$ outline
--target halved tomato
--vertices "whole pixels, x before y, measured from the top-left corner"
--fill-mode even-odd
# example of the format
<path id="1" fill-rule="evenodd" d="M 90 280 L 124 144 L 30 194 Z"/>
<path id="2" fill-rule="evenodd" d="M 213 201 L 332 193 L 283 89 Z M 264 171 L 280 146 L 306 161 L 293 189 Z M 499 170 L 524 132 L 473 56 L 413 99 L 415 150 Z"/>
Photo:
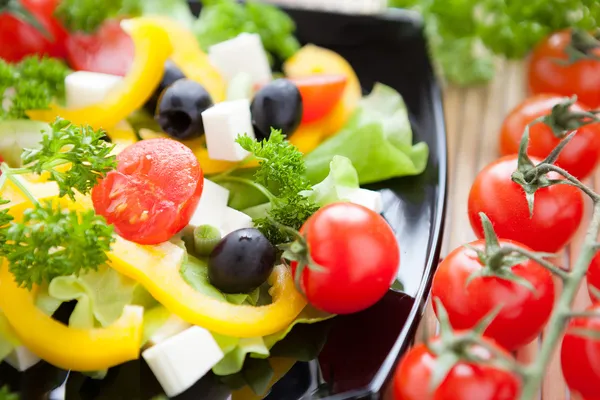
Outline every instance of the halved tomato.
<path id="1" fill-rule="evenodd" d="M 320 119 L 331 112 L 334 107 L 340 100 L 344 92 L 348 79 L 345 75 L 336 75 L 320 74 L 316 75 L 290 79 L 299 88 L 303 103 L 303 111 L 302 124 L 309 123 Z"/>

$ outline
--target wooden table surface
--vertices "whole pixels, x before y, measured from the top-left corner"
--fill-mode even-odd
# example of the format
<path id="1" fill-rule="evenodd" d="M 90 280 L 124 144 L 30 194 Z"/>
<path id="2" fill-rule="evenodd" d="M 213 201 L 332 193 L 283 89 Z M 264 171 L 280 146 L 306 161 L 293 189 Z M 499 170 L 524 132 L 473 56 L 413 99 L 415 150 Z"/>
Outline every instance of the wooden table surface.
<path id="1" fill-rule="evenodd" d="M 520 62 L 503 62 L 499 65 L 497 77 L 489 86 L 469 88 L 460 88 L 449 86 L 444 89 L 444 96 L 448 145 L 449 167 L 448 207 L 442 252 L 442 257 L 461 245 L 475 239 L 467 215 L 467 201 L 470 188 L 477 173 L 486 165 L 498 157 L 498 137 L 501 124 L 507 113 L 527 95 L 525 64 Z M 559 351 L 557 351 L 548 369 L 541 393 L 541 400 L 558 400 L 577 399 L 576 395 L 570 396 L 561 373 Z M 584 222 L 581 230 L 568 248 L 560 254 L 560 262 L 566 265 L 575 260 L 587 223 Z M 423 324 L 427 324 L 427 333 L 436 333 L 437 323 L 430 301 L 416 337 L 418 343 L 422 337 Z M 534 359 L 538 350 L 540 339 L 516 352 L 517 358 L 524 362 Z M 576 299 L 576 305 L 582 308 L 590 304 L 586 290 L 581 289 Z M 596 190 L 600 190 L 600 172 L 587 182 L 592 185 Z M 591 213 L 591 203 L 586 203 L 586 221 Z M 560 286 L 560 280 L 555 281 Z"/>

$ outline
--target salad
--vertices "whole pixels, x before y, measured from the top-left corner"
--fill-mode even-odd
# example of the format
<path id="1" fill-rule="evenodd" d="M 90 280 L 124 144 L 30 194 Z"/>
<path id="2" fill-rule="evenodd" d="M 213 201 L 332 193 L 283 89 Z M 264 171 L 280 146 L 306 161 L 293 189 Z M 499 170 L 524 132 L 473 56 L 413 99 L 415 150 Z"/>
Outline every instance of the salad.
<path id="1" fill-rule="evenodd" d="M 259 397 L 298 360 L 315 358 L 317 354 L 284 343 L 297 324 L 313 324 L 366 309 L 381 299 L 396 279 L 401 253 L 393 231 L 382 216 L 381 194 L 359 185 L 423 172 L 429 155 L 426 143 L 413 144 L 407 109 L 399 92 L 378 82 L 365 97 L 352 66 L 336 52 L 309 44 L 301 48 L 293 35 L 293 22 L 277 8 L 251 3 L 218 2 L 204 8 L 198 21 L 180 8 L 174 13 L 138 10 L 112 20 L 114 13 L 97 17 L 95 43 L 79 61 L 55 48 L 14 49 L 0 61 L 0 155 L 3 161 L 0 167 L 0 359 L 24 372 L 41 361 L 102 380 L 109 369 L 135 359 L 144 358 L 169 398 L 181 394 L 211 370 L 234 390 L 245 388 Z M 39 26 L 28 19 L 39 14 L 24 0 L 20 10 L 27 28 L 61 31 L 67 44 L 90 36 L 79 15 L 87 15 L 66 0 Z M 216 36 L 215 16 L 237 10 L 239 19 L 255 18 L 247 29 Z M 126 43 L 122 65 L 110 58 L 116 42 Z M 280 26 L 261 23 L 256 11 L 269 13 Z M 275 58 L 281 60 L 281 70 L 273 68 Z M 51 46 L 61 46 L 58 34 Z"/>

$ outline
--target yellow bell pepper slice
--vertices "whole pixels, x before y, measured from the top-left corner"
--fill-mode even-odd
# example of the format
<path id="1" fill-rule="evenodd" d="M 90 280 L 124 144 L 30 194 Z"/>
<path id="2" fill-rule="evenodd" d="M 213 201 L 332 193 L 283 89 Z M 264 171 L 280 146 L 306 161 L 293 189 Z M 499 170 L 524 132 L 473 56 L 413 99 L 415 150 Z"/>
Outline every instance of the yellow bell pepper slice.
<path id="1" fill-rule="evenodd" d="M 322 120 L 315 122 L 322 126 L 324 135 L 329 136 L 333 135 L 341 129 L 355 110 L 362 96 L 362 92 L 359 80 L 355 72 L 349 63 L 340 55 L 328 49 L 309 44 L 305 46 L 301 49 L 285 62 L 283 68 L 286 75 L 292 78 L 320 74 L 340 74 L 347 77 L 347 85 L 341 100 L 329 114 Z"/>
<path id="2" fill-rule="evenodd" d="M 324 133 L 323 126 L 317 122 L 317 123 L 301 125 L 289 138 L 290 143 L 297 147 L 300 152 L 307 154 L 319 145 L 323 141 Z"/>
<path id="3" fill-rule="evenodd" d="M 199 83 L 208 91 L 214 103 L 224 101 L 226 94 L 226 83 L 216 68 L 211 64 L 208 56 L 203 52 L 191 30 L 184 27 L 175 20 L 170 18 L 158 17 L 144 17 L 149 21 L 161 27 L 168 33 L 173 50 L 170 60 L 184 73 L 186 77 Z"/>
<path id="4" fill-rule="evenodd" d="M 153 246 L 142 246 L 118 237 L 111 250 L 108 254 L 112 268 L 138 282 L 148 290 L 152 296 L 171 312 L 189 323 L 223 335 L 238 337 L 260 337 L 280 331 L 289 325 L 307 304 L 303 297 L 296 289 L 291 273 L 286 266 L 276 266 L 268 280 L 271 285 L 272 304 L 258 307 L 246 305 L 235 305 L 214 299 L 195 290 L 181 277 L 180 268 L 186 250 L 169 242 Z"/>
<path id="5" fill-rule="evenodd" d="M 102 128 L 109 129 L 115 126 L 132 112 L 141 107 L 152 94 L 162 78 L 164 69 L 164 65 L 172 50 L 168 34 L 161 27 L 142 18 L 136 18 L 129 20 L 123 21 L 123 27 L 129 33 L 133 40 L 135 48 L 135 57 L 130 70 L 122 82 L 100 103 L 77 109 L 64 108 L 56 104 L 51 104 L 48 110 L 30 110 L 26 113 L 31 119 L 52 122 L 58 115 L 78 125 L 90 125 L 95 128 Z"/>
<path id="6" fill-rule="evenodd" d="M 31 291 L 18 287 L 5 261 L 0 269 L 0 307 L 22 344 L 35 354 L 52 365 L 67 370 L 86 371 L 103 370 L 138 358 L 141 346 L 143 315 L 143 308 L 136 306 L 126 306 L 121 317 L 113 324 L 106 328 L 97 328 L 88 330 L 71 328 L 49 317 L 36 307 L 35 302 L 37 287 Z"/>

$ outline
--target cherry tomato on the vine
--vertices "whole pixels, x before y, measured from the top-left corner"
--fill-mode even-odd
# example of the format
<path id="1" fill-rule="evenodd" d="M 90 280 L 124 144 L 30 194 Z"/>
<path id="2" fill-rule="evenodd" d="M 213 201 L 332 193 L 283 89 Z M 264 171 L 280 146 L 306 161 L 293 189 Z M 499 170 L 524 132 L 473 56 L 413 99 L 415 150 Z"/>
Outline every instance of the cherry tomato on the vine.
<path id="1" fill-rule="evenodd" d="M 65 43 L 68 33 L 56 19 L 53 14 L 60 0 L 17 0 L 20 6 L 31 14 L 46 32 L 43 32 L 33 25 L 10 12 L 0 11 L 0 59 L 10 62 L 17 62 L 29 55 L 45 55 L 53 57 L 63 58 L 66 54 Z"/>
<path id="2" fill-rule="evenodd" d="M 500 150 L 502 155 L 517 154 L 522 136 L 524 132 L 526 125 L 538 118 L 550 114 L 553 106 L 564 101 L 564 97 L 548 94 L 539 94 L 527 99 L 512 110 L 502 125 L 500 139 Z M 573 138 L 560 153 L 556 164 L 580 179 L 587 177 L 594 169 L 600 157 L 600 122 L 580 127 Z M 528 148 L 528 155 L 540 158 L 548 156 L 561 140 L 553 134 L 551 128 L 541 122 L 530 126 L 530 140 Z M 570 109 L 575 112 L 585 111 L 581 103 L 575 103 Z"/>
<path id="3" fill-rule="evenodd" d="M 521 186 L 511 180 L 512 173 L 517 170 L 517 155 L 509 155 L 492 162 L 479 172 L 471 188 L 468 201 L 468 215 L 473 229 L 478 238 L 483 238 L 484 234 L 479 215 L 480 211 L 485 213 L 491 221 L 498 237 L 519 242 L 537 251 L 556 252 L 565 246 L 572 238 L 582 221 L 584 205 L 583 196 L 579 189 L 569 185 L 555 185 L 536 190 L 533 212 L 531 218 L 524 191 Z M 561 179 L 555 172 L 547 174 L 552 179 Z M 532 158 L 533 162 L 537 164 L 541 160 Z"/>
<path id="4" fill-rule="evenodd" d="M 301 94 L 303 105 L 303 110 L 302 123 L 309 123 L 320 119 L 329 113 L 340 100 L 344 92 L 347 82 L 347 77 L 343 75 L 335 75 L 319 74 L 315 75 L 291 79 L 292 82 L 296 84 Z"/>
<path id="5" fill-rule="evenodd" d="M 590 298 L 593 303 L 600 303 L 600 298 L 596 298 L 594 294 L 591 289 L 591 287 L 595 288 L 598 291 L 600 291 L 600 252 L 597 252 L 590 263 L 586 276 L 587 280 L 588 291 Z"/>
<path id="6" fill-rule="evenodd" d="M 72 34 L 67 41 L 67 56 L 69 64 L 76 70 L 81 70 L 122 76 L 126 75 L 133 61 L 134 55 L 134 46 L 133 41 L 129 35 L 121 28 L 119 21 L 115 20 L 110 20 L 103 23 L 96 33 L 90 34 L 79 32 Z"/>
<path id="7" fill-rule="evenodd" d="M 310 256 L 323 270 L 304 268 L 300 280 L 301 287 L 308 301 L 317 308 L 333 314 L 346 314 L 361 311 L 373 305 L 385 295 L 396 275 L 400 262 L 399 246 L 392 230 L 383 217 L 368 208 L 348 202 L 341 202 L 328 205 L 320 209 L 307 220 L 299 232 L 305 237 Z M 292 271 L 295 275 L 299 263 L 291 262 Z"/>
<path id="8" fill-rule="evenodd" d="M 519 378 L 511 372 L 488 365 L 479 365 L 462 361 L 456 364 L 449 372 L 446 377 L 433 393 L 429 390 L 432 373 L 435 366 L 437 357 L 429 351 L 423 343 L 408 351 L 400 363 L 395 373 L 393 382 L 394 400 L 512 400 L 517 399 L 521 389 L 521 384 Z M 489 358 L 489 351 L 479 348 L 478 354 Z M 489 346 L 496 346 L 491 340 Z"/>
<path id="9" fill-rule="evenodd" d="M 577 393 L 585 400 L 600 400 L 600 340 L 582 336 L 570 330 L 577 329 L 585 329 L 600 335 L 600 317 L 586 318 L 578 317 L 572 319 L 568 325 L 566 333 L 563 339 L 561 350 L 561 359 L 562 371 L 566 382 L 571 391 Z M 600 305 L 594 305 L 587 310 L 600 313 Z"/>
<path id="10" fill-rule="evenodd" d="M 579 60 L 568 66 L 561 65 L 557 60 L 568 60 L 565 49 L 571 42 L 571 36 L 570 31 L 562 31 L 550 35 L 535 48 L 529 62 L 528 76 L 529 86 L 532 93 L 553 93 L 566 96 L 577 95 L 579 101 L 588 106 L 594 108 L 600 106 L 600 61 L 591 59 Z M 596 56 L 600 56 L 600 48 L 593 51 Z"/>
<path id="11" fill-rule="evenodd" d="M 188 147 L 172 139 L 158 138 L 138 142 L 124 149 L 117 157 L 117 169 L 108 173 L 92 191 L 92 200 L 97 213 L 104 216 L 110 224 L 114 224 L 116 232 L 124 238 L 142 244 L 156 244 L 168 240 L 187 225 L 197 206 L 203 189 L 203 174 L 197 159 Z"/>
<path id="12" fill-rule="evenodd" d="M 507 350 L 512 351 L 529 343 L 538 336 L 552 311 L 555 293 L 552 275 L 538 264 L 530 260 L 525 261 L 512 267 L 512 273 L 528 281 L 535 288 L 535 292 L 520 284 L 492 276 L 476 277 L 467 284 L 467 281 L 472 273 L 483 267 L 475 251 L 462 246 L 453 251 L 440 263 L 434 276 L 432 287 L 432 298 L 438 297 L 446 310 L 453 328 L 461 330 L 473 327 L 500 304 L 503 304 L 499 313 L 485 331 L 485 336 L 490 337 Z M 469 244 L 474 248 L 484 250 L 485 240 L 479 240 Z M 500 239 L 500 245 L 509 244 L 530 250 L 529 248 L 512 241 Z M 434 302 L 434 311 L 438 312 Z"/>

